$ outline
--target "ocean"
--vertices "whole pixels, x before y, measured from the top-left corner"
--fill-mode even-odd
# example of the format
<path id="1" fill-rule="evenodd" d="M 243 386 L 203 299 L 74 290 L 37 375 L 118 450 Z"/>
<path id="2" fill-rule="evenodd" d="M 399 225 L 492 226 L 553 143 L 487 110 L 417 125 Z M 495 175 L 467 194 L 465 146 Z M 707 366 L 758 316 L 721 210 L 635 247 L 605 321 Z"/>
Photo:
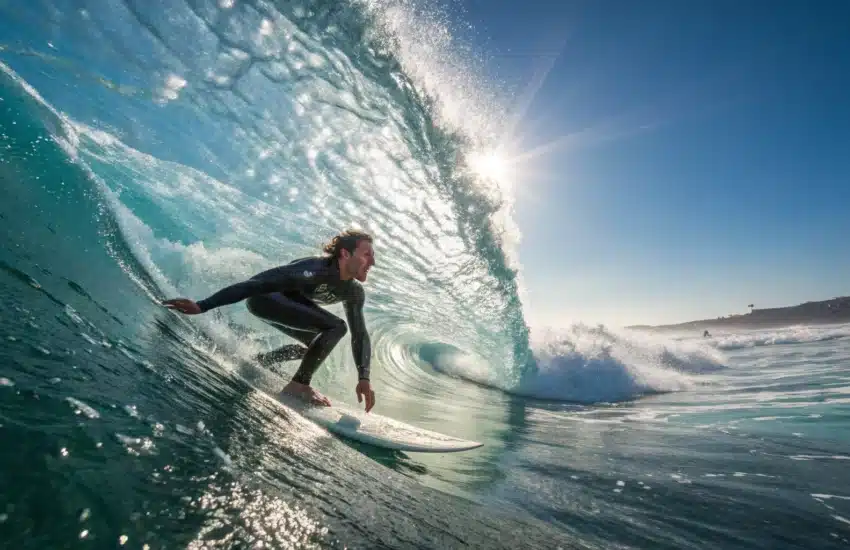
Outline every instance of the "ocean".
<path id="1" fill-rule="evenodd" d="M 488 79 L 480 58 L 455 37 L 456 15 L 437 4 L 402 1 L 38 1 L 0 1 L 0 220 L 4 233 L 0 255 L 0 545 L 4 548 L 547 548 L 845 548 L 850 542 L 850 325 L 688 334 L 649 332 L 579 324 L 557 329 L 528 328 L 510 186 L 471 173 L 465 160 L 496 143 L 510 90 Z M 485 444 L 481 449 L 451 455 L 385 451 L 334 437 L 271 398 L 298 365 L 261 370 L 250 357 L 287 341 L 237 304 L 189 318 L 160 307 L 160 299 L 183 296 L 199 299 L 272 266 L 313 253 L 335 232 L 354 225 L 374 233 L 377 262 L 366 285 L 378 414 Z M 346 337 L 313 380 L 335 402 L 356 406 L 356 375 Z"/>

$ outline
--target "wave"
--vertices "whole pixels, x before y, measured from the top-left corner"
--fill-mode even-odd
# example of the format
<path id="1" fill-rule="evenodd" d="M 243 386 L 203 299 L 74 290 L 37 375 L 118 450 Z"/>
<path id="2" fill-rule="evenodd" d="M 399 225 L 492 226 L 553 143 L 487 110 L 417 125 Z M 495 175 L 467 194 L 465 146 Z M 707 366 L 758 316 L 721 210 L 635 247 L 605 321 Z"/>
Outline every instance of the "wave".
<path id="1" fill-rule="evenodd" d="M 765 346 L 804 344 L 842 339 L 850 337 L 850 325 L 824 327 L 798 326 L 779 329 L 773 329 L 766 331 L 757 331 L 742 333 L 734 333 L 715 335 L 712 342 L 715 347 L 722 350 L 735 350 Z"/>
<path id="2" fill-rule="evenodd" d="M 41 94 L 25 81 L 9 66 L 0 61 L 0 98 L 8 109 L 7 116 L 0 117 L 0 127 L 10 139 L 5 160 L 4 182 L 7 189 L 30 183 L 27 195 L 15 194 L 17 199 L 26 201 L 29 207 L 36 205 L 50 221 L 47 227 L 51 233 L 57 234 L 56 227 L 61 227 L 63 235 L 76 235 L 80 245 L 76 253 L 88 252 L 90 245 L 97 243 L 124 272 L 150 293 L 156 286 L 144 267 L 144 261 L 132 253 L 132 243 L 125 238 L 129 233 L 122 228 L 121 212 L 109 207 L 108 186 L 79 158 L 80 133 L 74 123 L 64 114 L 44 99 Z M 62 251 L 74 256 L 74 250 Z M 30 225 L 38 224 L 33 218 Z"/>
<path id="3" fill-rule="evenodd" d="M 82 172 L 117 234 L 113 241 L 99 243 L 150 299 L 176 294 L 199 298 L 263 269 L 318 251 L 318 245 L 344 226 L 359 226 L 375 234 L 380 257 L 368 285 L 367 320 L 375 327 L 406 325 L 406 341 L 439 341 L 481 358 L 503 386 L 514 383 L 534 365 L 520 297 L 518 266 L 510 250 L 518 235 L 510 220 L 511 190 L 474 176 L 464 168 L 464 156 L 492 143 L 499 109 L 492 96 L 471 77 L 456 53 L 457 41 L 446 41 L 438 11 L 418 12 L 405 2 L 332 3 L 303 2 L 284 5 L 199 6 L 193 3 L 175 5 L 168 16 L 132 3 L 121 16 L 136 19 L 120 38 L 103 23 L 119 13 L 72 20 L 103 40 L 62 50 L 68 59 L 87 59 L 93 96 L 105 98 L 102 111 L 76 88 L 40 86 L 63 126 L 48 133 L 68 142 L 64 163 Z M 247 355 L 259 345 L 278 345 L 278 337 L 238 307 L 220 309 L 196 322 L 238 355 Z M 58 56 L 29 56 L 12 61 L 38 80 L 38 64 L 57 63 Z M 126 95 L 126 82 L 140 68 L 150 90 Z M 328 371 L 349 370 L 345 353 L 334 353 Z M 140 57 L 146 48 L 157 55 Z"/>
<path id="4" fill-rule="evenodd" d="M 289 258 L 315 253 L 318 244 L 343 225 L 362 225 L 376 235 L 380 262 L 370 279 L 367 315 L 374 337 L 374 362 L 385 365 L 384 381 L 403 391 L 405 383 L 424 392 L 436 379 L 422 376 L 416 365 L 430 364 L 438 375 L 460 378 L 517 395 L 577 402 L 612 402 L 692 387 L 694 374 L 722 368 L 723 358 L 704 343 L 687 344 L 579 325 L 548 335 L 532 347 L 522 308 L 519 269 L 510 249 L 518 236 L 510 223 L 510 193 L 463 171 L 463 156 L 486 142 L 492 120 L 483 114 L 466 123 L 442 111 L 456 92 L 462 105 L 480 100 L 455 71 L 443 82 L 439 59 L 448 44 L 425 44 L 411 15 L 393 3 L 383 3 L 385 12 L 368 11 L 383 30 L 344 52 L 332 52 L 313 42 L 300 43 L 299 59 L 312 54 L 314 65 L 309 71 L 287 58 L 300 88 L 268 105 L 263 86 L 283 81 L 268 72 L 285 58 L 259 56 L 251 44 L 244 44 L 264 80 L 247 103 L 269 110 L 262 124 L 250 112 L 203 110 L 204 119 L 216 120 L 214 136 L 200 134 L 187 151 L 176 147 L 175 155 L 197 160 L 199 150 L 216 150 L 215 139 L 228 132 L 235 149 L 246 155 L 237 163 L 232 153 L 214 166 L 199 166 L 161 158 L 121 139 L 134 133 L 76 121 L 52 107 L 18 77 L 17 84 L 52 113 L 68 158 L 101 198 L 98 204 L 113 228 L 103 247 L 150 299 L 179 294 L 199 298 Z M 282 338 L 237 306 L 194 320 L 228 354 L 245 360 L 257 351 L 281 344 Z M 164 110 L 185 99 L 199 108 L 209 108 L 212 96 L 235 99 L 238 79 L 248 76 L 235 71 L 231 87 L 169 77 L 173 90 L 164 96 Z M 335 351 L 317 380 L 339 384 L 351 370 L 345 344 Z M 308 16 L 288 19 L 278 12 L 273 21 L 294 33 L 301 27 L 319 24 Z M 332 22 L 366 26 L 365 19 L 344 19 L 343 12 L 316 14 Z M 399 55 L 377 47 L 389 36 Z M 285 117 L 287 122 L 272 126 L 274 117 Z M 231 37 L 231 46 L 246 38 Z M 332 80 L 340 89 L 326 88 Z"/>
<path id="5" fill-rule="evenodd" d="M 416 347 L 419 357 L 439 372 L 526 397 L 581 403 L 615 402 L 635 399 L 645 395 L 681 391 L 693 388 L 698 383 L 695 375 L 713 372 L 725 368 L 725 360 L 721 353 L 704 342 L 683 342 L 636 332 L 625 331 L 619 332 L 600 326 L 594 327 L 577 324 L 565 330 L 544 332 L 533 347 L 538 367 L 527 374 L 515 385 L 507 385 L 494 377 L 484 362 L 457 349 L 438 344 L 427 344 Z"/>

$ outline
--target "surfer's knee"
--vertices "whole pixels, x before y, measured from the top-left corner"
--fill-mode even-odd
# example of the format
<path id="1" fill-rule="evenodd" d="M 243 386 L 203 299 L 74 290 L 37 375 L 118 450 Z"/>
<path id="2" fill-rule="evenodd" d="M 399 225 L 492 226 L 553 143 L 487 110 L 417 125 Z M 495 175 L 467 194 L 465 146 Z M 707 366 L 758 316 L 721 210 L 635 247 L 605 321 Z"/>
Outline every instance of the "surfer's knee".
<path id="1" fill-rule="evenodd" d="M 342 319 L 337 319 L 337 320 L 329 330 L 328 328 L 327 335 L 328 339 L 333 339 L 334 342 L 337 342 L 343 338 L 347 334 L 348 328 L 346 323 Z"/>
<path id="2" fill-rule="evenodd" d="M 332 350 L 345 335 L 347 332 L 347 326 L 345 322 L 339 319 L 337 319 L 327 328 L 321 331 L 318 337 L 314 342 L 318 349 L 321 349 L 320 355 L 323 359 Z"/>

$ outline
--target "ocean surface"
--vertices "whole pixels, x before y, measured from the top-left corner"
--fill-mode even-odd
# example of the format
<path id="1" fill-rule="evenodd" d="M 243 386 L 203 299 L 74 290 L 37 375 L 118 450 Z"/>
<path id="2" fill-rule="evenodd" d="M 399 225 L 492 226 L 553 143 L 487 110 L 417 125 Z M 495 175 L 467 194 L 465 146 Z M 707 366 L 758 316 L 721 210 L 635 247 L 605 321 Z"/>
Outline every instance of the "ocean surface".
<path id="1" fill-rule="evenodd" d="M 432 4 L 384 0 L 343 2 L 0 0 L 0 290 L 0 547 L 20 549 L 73 548 L 653 548 L 846 548 L 850 537 L 850 325 L 702 334 L 647 333 L 580 324 L 555 330 L 530 330 L 525 321 L 510 186 L 471 173 L 466 159 L 494 145 L 511 91 L 488 79 L 480 59 L 453 34 L 459 16 Z M 486 444 L 471 452 L 441 455 L 389 452 L 335 438 L 268 396 L 281 388 L 295 363 L 270 371 L 253 366 L 250 356 L 286 341 L 236 304 L 197 317 L 182 317 L 157 305 L 168 296 L 202 297 L 269 267 L 312 253 L 337 230 L 356 225 L 375 233 L 378 261 L 367 284 L 367 320 L 372 336 L 376 413 Z M 346 338 L 314 380 L 336 402 L 356 405 L 354 367 Z"/>

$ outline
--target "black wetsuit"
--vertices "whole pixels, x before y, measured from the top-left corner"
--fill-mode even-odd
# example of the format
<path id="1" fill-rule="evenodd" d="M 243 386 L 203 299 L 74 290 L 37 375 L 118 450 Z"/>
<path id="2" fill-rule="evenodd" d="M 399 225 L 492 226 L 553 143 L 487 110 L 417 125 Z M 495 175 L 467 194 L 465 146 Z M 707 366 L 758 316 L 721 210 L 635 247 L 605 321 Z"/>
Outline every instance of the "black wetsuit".
<path id="1" fill-rule="evenodd" d="M 296 260 L 289 264 L 261 272 L 248 280 L 225 288 L 198 303 L 203 312 L 246 299 L 249 311 L 305 345 L 292 357 L 292 346 L 286 346 L 263 356 L 278 360 L 304 357 L 293 381 L 309 385 L 316 370 L 347 331 L 346 323 L 340 318 L 321 308 L 317 304 L 328 305 L 342 302 L 351 333 L 352 349 L 360 380 L 369 380 L 371 348 L 363 314 L 365 294 L 359 282 L 353 279 L 341 280 L 337 262 L 327 257 L 313 257 Z"/>

